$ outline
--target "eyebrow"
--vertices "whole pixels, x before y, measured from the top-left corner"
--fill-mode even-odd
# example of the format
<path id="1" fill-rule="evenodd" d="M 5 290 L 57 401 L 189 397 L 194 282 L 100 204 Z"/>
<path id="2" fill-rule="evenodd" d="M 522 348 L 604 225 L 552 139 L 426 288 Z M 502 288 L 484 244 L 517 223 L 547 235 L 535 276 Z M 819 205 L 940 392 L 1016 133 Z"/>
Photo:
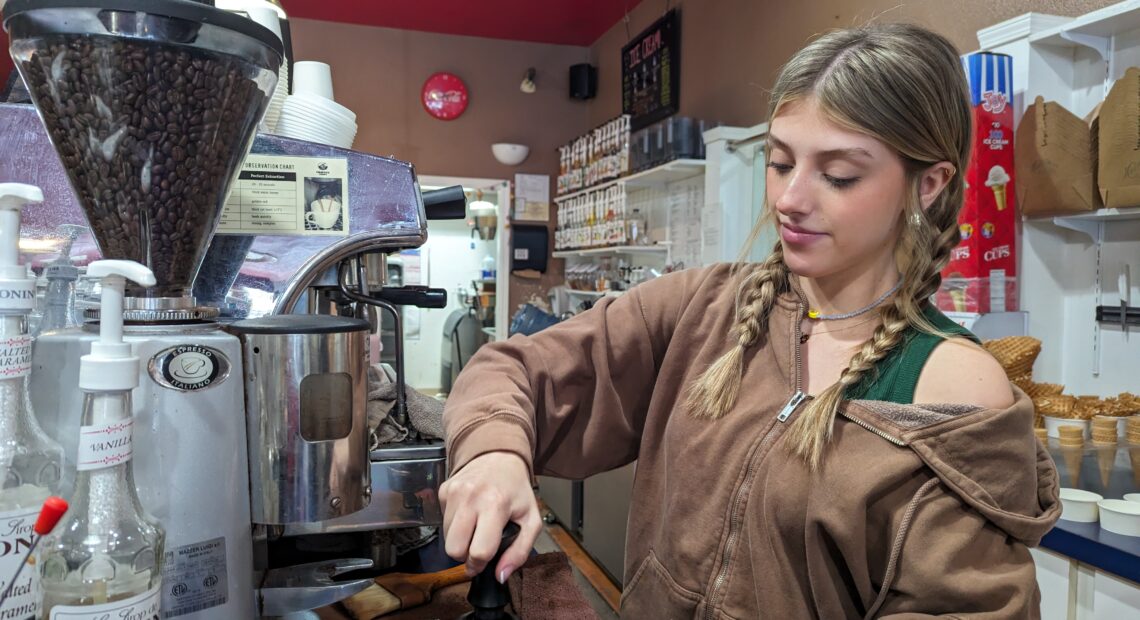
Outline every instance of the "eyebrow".
<path id="1" fill-rule="evenodd" d="M 865 149 L 857 147 L 834 149 L 823 151 L 818 154 L 822 159 L 851 158 L 864 157 L 868 159 L 874 159 L 873 155 Z M 769 134 L 768 139 L 769 146 L 779 148 L 786 151 L 793 152 L 793 150 L 784 142 L 773 135 Z"/>

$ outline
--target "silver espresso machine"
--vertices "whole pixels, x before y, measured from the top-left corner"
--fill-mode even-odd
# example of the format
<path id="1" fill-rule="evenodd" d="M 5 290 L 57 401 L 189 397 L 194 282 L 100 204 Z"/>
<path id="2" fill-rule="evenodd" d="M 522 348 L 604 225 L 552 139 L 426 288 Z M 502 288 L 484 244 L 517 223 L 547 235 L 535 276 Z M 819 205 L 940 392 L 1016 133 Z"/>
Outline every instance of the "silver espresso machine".
<path id="1" fill-rule="evenodd" d="M 273 91 L 281 44 L 272 34 L 249 21 L 188 0 L 8 0 L 3 12 L 14 55 L 36 107 L 0 103 L 0 145 L 10 156 L 0 159 L 0 179 L 43 187 L 46 202 L 22 227 L 30 264 L 42 263 L 63 245 L 57 231 L 62 224 L 89 225 L 91 232 L 73 240 L 72 255 L 137 260 L 155 271 L 158 286 L 132 291 L 124 307 L 125 333 L 145 367 L 134 395 L 135 477 L 142 505 L 166 527 L 163 616 L 207 620 L 273 617 L 329 605 L 370 585 L 368 570 L 384 569 L 393 559 L 384 531 L 441 524 L 437 492 L 445 472 L 442 442 L 413 436 L 398 444 L 378 445 L 364 418 L 369 342 L 389 320 L 396 330 L 397 401 L 392 415 L 406 423 L 399 306 L 444 307 L 445 291 L 388 284 L 385 256 L 425 243 L 428 217 L 464 218 L 466 204 L 460 188 L 422 194 L 410 163 L 253 132 Z M 344 212 L 335 231 L 221 226 L 227 197 L 257 159 L 316 169 L 315 176 L 341 165 Z M 78 385 L 78 361 L 97 336 L 97 314 L 89 314 L 85 327 L 44 333 L 36 342 L 30 388 L 32 404 L 43 425 L 74 459 L 82 400 Z M 262 178 L 254 165 L 250 183 Z"/>

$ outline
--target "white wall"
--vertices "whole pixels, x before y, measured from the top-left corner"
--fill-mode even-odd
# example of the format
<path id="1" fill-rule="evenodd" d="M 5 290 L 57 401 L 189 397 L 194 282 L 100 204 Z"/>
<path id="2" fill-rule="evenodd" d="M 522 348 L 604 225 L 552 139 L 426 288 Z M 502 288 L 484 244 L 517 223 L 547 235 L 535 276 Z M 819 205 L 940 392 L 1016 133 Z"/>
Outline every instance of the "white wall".
<path id="1" fill-rule="evenodd" d="M 462 305 L 455 291 L 460 285 L 470 290 L 472 279 L 479 277 L 483 257 L 488 253 L 497 254 L 496 241 L 482 241 L 472 233 L 465 220 L 429 221 L 427 242 L 423 247 L 427 252 L 429 286 L 446 289 L 448 293 L 448 306 L 443 309 L 423 309 L 405 308 L 405 316 L 413 312 L 420 312 L 420 336 L 418 340 L 406 340 L 405 363 L 408 385 L 427 392 L 440 387 L 441 357 L 444 324 L 448 316 Z M 496 256 L 497 264 L 502 262 Z"/>

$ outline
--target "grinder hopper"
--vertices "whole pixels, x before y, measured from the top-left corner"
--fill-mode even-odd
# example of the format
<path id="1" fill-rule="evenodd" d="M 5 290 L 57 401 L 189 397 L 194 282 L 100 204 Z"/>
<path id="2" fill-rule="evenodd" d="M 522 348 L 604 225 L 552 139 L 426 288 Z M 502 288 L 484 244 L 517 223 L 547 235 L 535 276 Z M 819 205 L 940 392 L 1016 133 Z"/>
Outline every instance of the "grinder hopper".
<path id="1" fill-rule="evenodd" d="M 248 151 L 275 86 L 283 54 L 281 41 L 270 31 L 248 19 L 190 0 L 10 0 L 3 9 L 12 55 L 69 178 L 104 258 L 137 260 L 154 271 L 158 284 L 148 289 L 130 288 L 127 310 L 150 310 L 150 320 L 194 319 L 191 287 L 219 220 L 234 175 Z"/>

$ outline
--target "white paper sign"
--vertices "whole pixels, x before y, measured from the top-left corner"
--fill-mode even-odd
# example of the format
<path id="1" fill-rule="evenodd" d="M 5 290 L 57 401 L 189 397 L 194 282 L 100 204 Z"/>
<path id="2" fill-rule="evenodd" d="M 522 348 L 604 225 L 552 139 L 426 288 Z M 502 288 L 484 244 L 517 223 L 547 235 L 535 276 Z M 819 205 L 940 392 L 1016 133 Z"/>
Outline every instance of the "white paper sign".
<path id="1" fill-rule="evenodd" d="M 349 234 L 349 204 L 347 159 L 339 158 L 275 156 L 250 154 L 246 159 L 234 183 L 220 219 L 217 234 L 256 234 L 323 236 L 345 236 Z"/>
<path id="2" fill-rule="evenodd" d="M 515 208 L 513 219 L 523 221 L 549 221 L 550 213 L 550 179 L 548 175 L 515 174 Z"/>

